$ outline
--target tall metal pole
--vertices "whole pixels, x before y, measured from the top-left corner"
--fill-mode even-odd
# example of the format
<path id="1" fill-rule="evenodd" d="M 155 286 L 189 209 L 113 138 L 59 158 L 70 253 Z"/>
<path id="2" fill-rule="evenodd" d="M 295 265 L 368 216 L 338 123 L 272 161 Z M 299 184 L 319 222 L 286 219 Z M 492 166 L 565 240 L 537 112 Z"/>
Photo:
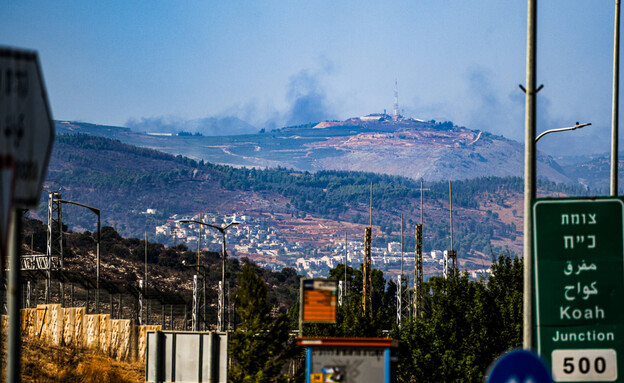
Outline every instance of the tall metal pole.
<path id="1" fill-rule="evenodd" d="M 86 208 L 93 212 L 97 217 L 97 229 L 96 252 L 96 313 L 99 314 L 100 281 L 100 254 L 101 224 L 101 210 L 97 208 L 77 202 L 73 201 L 65 200 L 60 199 L 60 194 L 54 193 L 58 196 L 59 210 L 59 217 L 61 217 L 60 213 L 61 209 L 60 204 L 70 204 Z M 62 222 L 60 218 L 59 219 L 61 231 L 61 237 L 62 235 Z M 87 312 L 88 310 L 88 298 L 87 300 Z M 61 252 L 62 254 L 62 247 Z"/>
<path id="2" fill-rule="evenodd" d="M 144 285 L 144 296 L 147 304 L 148 299 L 147 295 L 148 285 L 148 265 L 147 267 L 148 259 L 148 243 L 147 232 L 145 232 L 145 239 L 144 260 L 144 268 L 145 266 L 144 275 L 145 282 Z M 146 311 L 146 319 L 145 324 L 148 325 L 149 321 L 147 315 L 149 315 L 149 311 Z"/>
<path id="3" fill-rule="evenodd" d="M 372 209 L 373 191 L 373 183 L 371 180 L 370 189 L 370 212 L 369 216 L 370 218 L 369 225 L 372 231 Z"/>
<path id="4" fill-rule="evenodd" d="M 201 243 L 201 239 L 202 223 L 201 225 L 202 219 L 202 215 L 200 212 L 198 226 L 199 230 L 198 241 L 197 260 L 197 275 L 199 275 L 200 271 L 200 259 Z"/>
<path id="5" fill-rule="evenodd" d="M 198 281 L 200 273 L 200 266 L 201 244 L 202 225 L 203 219 L 201 212 L 199 215 L 198 230 L 199 228 L 198 237 L 197 264 L 196 277 L 197 275 L 197 282 L 194 286 L 196 290 L 195 291 L 196 296 L 195 297 L 194 302 L 196 306 L 195 309 L 195 315 L 196 327 L 193 331 L 199 331 L 199 323 L 198 319 L 199 315 L 199 306 L 202 302 L 203 297 L 203 303 L 205 308 L 206 303 L 205 298 L 205 287 L 204 286 L 202 297 L 199 295 L 199 285 Z M 205 327 L 205 313 L 203 316 L 204 325 Z M 205 286 L 205 276 L 204 274 L 204 285 Z"/>
<path id="6" fill-rule="evenodd" d="M 404 266 L 403 268 L 404 262 L 404 227 L 403 214 L 401 214 L 401 265 L 401 275 L 403 275 L 404 271 Z"/>
<path id="7" fill-rule="evenodd" d="M 422 287 L 423 281 L 423 270 L 422 247 L 423 212 L 423 182 L 421 179 L 420 196 L 420 224 L 417 224 L 415 230 L 415 259 L 414 282 L 414 295 L 413 312 L 415 317 L 422 317 L 423 295 Z"/>
<path id="8" fill-rule="evenodd" d="M 450 180 L 449 181 L 449 195 L 450 211 L 449 209 L 450 217 L 450 250 L 452 251 L 454 250 L 453 233 L 453 216 L 452 195 L 452 184 Z"/>
<path id="9" fill-rule="evenodd" d="M 618 196 L 618 163 L 619 159 L 618 148 L 619 133 L 618 129 L 619 119 L 618 111 L 619 105 L 619 46 L 620 24 L 620 0 L 615 0 L 614 43 L 613 72 L 612 117 L 611 155 L 611 167 L 610 192 L 611 196 Z"/>
<path id="10" fill-rule="evenodd" d="M 221 319 L 219 323 L 220 327 L 217 331 L 223 331 L 223 323 L 225 319 L 224 304 L 224 295 L 223 290 L 225 286 L 225 278 L 226 256 L 227 256 L 226 249 L 226 241 L 225 228 L 222 231 L 222 273 L 221 284 L 220 305 L 220 312 L 219 314 Z"/>
<path id="11" fill-rule="evenodd" d="M 193 275 L 193 296 L 192 317 L 192 331 L 198 331 L 198 274 Z"/>
<path id="12" fill-rule="evenodd" d="M 96 313 L 99 314 L 99 308 L 100 286 L 100 251 L 101 231 L 100 212 L 98 209 L 97 214 L 97 232 L 96 255 L 96 285 Z"/>
<path id="13" fill-rule="evenodd" d="M 451 248 L 448 254 L 451 261 L 451 268 L 453 272 L 458 271 L 457 257 L 457 253 L 454 249 L 454 245 L 453 222 L 453 216 L 452 193 L 452 183 L 449 179 L 449 192 L 450 214 L 450 228 L 451 244 Z"/>
<path id="14" fill-rule="evenodd" d="M 347 234 L 345 231 L 345 252 L 344 257 L 345 263 L 344 261 L 345 266 L 344 279 L 343 294 L 345 298 L 347 295 L 346 290 L 347 292 L 347 277 L 348 257 L 348 251 L 347 249 L 348 245 L 347 238 Z M 345 301 L 347 300 L 343 298 Z"/>
<path id="15" fill-rule="evenodd" d="M 536 177 L 535 170 L 536 166 L 535 149 L 536 121 L 536 76 L 537 0 L 528 0 L 527 13 L 527 46 L 526 61 L 525 136 L 525 168 L 524 191 L 524 238 L 523 249 L 524 271 L 523 322 L 523 348 L 533 350 L 533 309 L 532 305 L 533 299 L 533 269 L 532 244 L 533 240 L 532 223 L 532 202 L 536 194 Z"/>
<path id="16" fill-rule="evenodd" d="M 7 356 L 7 382 L 21 382 L 20 368 L 21 354 L 21 317 L 20 311 L 21 301 L 21 284 L 20 253 L 22 212 L 18 209 L 12 209 L 10 220 L 8 253 L 9 261 L 9 275 L 7 297 L 8 295 L 8 327 L 7 331 L 8 335 Z"/>

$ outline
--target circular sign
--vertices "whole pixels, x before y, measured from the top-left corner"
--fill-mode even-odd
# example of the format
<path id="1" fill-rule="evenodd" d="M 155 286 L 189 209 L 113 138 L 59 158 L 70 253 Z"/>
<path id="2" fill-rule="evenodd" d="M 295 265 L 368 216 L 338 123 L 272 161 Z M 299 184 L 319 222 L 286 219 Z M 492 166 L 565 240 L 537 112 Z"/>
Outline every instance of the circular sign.
<path id="1" fill-rule="evenodd" d="M 552 383 L 553 381 L 549 372 L 540 358 L 533 352 L 526 350 L 515 350 L 505 354 L 497 360 L 490 370 L 486 382 L 489 383 L 529 383 Z"/>

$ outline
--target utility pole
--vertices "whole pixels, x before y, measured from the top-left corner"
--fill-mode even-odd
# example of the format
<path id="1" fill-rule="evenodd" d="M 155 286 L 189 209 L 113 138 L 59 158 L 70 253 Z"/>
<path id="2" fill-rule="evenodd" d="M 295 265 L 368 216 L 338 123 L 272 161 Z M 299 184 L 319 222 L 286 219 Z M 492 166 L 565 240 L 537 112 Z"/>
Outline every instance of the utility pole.
<path id="1" fill-rule="evenodd" d="M 224 310 L 225 306 L 224 298 L 225 278 L 225 270 L 227 253 L 226 250 L 226 230 L 231 226 L 240 224 L 237 222 L 232 222 L 222 227 L 206 223 L 202 221 L 202 216 L 200 213 L 199 221 L 186 219 L 178 221 L 180 223 L 197 223 L 200 227 L 200 235 L 198 243 L 198 251 L 197 274 L 199 274 L 200 266 L 200 251 L 201 231 L 201 226 L 203 225 L 211 227 L 219 231 L 222 235 L 222 277 L 218 287 L 218 314 L 217 331 L 223 331 L 223 323 L 225 319 L 225 314 Z M 194 308 L 197 305 L 197 293 L 196 289 L 197 283 L 195 282 L 197 278 L 194 278 L 194 299 L 193 297 Z M 205 290 L 205 273 L 204 275 L 204 329 L 205 327 L 206 307 Z M 196 310 L 194 309 L 194 315 L 197 316 Z"/>
<path id="2" fill-rule="evenodd" d="M 533 350 L 533 334 L 532 330 L 533 322 L 533 268 L 532 244 L 533 240 L 532 213 L 532 203 L 536 194 L 536 179 L 535 170 L 536 166 L 535 149 L 536 119 L 536 70 L 537 0 L 528 0 L 527 11 L 527 56 L 526 60 L 525 135 L 525 163 L 524 186 L 524 233 L 523 254 L 524 270 L 523 313 L 523 348 Z"/>
<path id="3" fill-rule="evenodd" d="M 363 297 L 362 295 L 363 312 L 367 315 L 372 312 L 371 303 L 371 290 L 372 286 L 371 269 L 371 227 L 367 227 L 365 230 L 365 258 L 363 268 Z"/>
<path id="4" fill-rule="evenodd" d="M 424 297 L 423 286 L 423 270 L 422 247 L 423 212 L 423 182 L 421 179 L 420 196 L 420 224 L 417 224 L 415 230 L 415 260 L 414 283 L 414 314 L 419 317 L 422 317 Z"/>
<path id="5" fill-rule="evenodd" d="M 347 289 L 347 277 L 348 259 L 348 247 L 347 234 L 345 231 L 345 264 L 344 283 L 344 288 Z"/>
<path id="6" fill-rule="evenodd" d="M 453 272 L 457 271 L 458 267 L 457 260 L 457 254 L 454 248 L 454 244 L 453 221 L 453 213 L 452 190 L 452 183 L 449 179 L 449 192 L 450 214 L 450 225 L 451 247 L 450 254 L 452 264 L 452 268 Z"/>
<path id="7" fill-rule="evenodd" d="M 148 265 L 147 267 L 148 261 L 148 245 L 147 232 L 145 232 L 145 236 L 144 267 L 145 267 L 144 274 L 144 296 L 147 304 L 148 300 L 147 292 L 148 288 Z M 146 317 L 145 324 L 148 325 L 149 323 L 149 310 L 147 310 L 146 313 Z"/>
<path id="8" fill-rule="evenodd" d="M 138 317 L 139 325 L 143 325 L 144 324 L 143 320 L 144 306 L 144 280 L 139 280 L 139 308 Z"/>
<path id="9" fill-rule="evenodd" d="M 450 180 L 449 185 L 450 221 L 450 250 L 444 252 L 444 268 L 443 273 L 445 279 L 457 271 L 457 254 L 454 249 L 453 236 L 453 219 L 452 196 L 452 185 Z"/>
<path id="10" fill-rule="evenodd" d="M 198 239 L 197 260 L 197 264 L 196 273 L 193 280 L 193 306 L 192 321 L 193 331 L 199 331 L 199 307 L 202 301 L 201 297 L 199 293 L 199 284 L 200 264 L 201 244 L 201 240 L 202 224 L 199 224 L 202 220 L 202 214 L 200 213 L 199 215 L 198 230 Z"/>
<path id="11" fill-rule="evenodd" d="M 403 294 L 403 277 L 404 273 L 403 264 L 403 214 L 401 214 L 401 255 L 400 270 L 400 274 L 397 280 L 397 290 L 396 294 L 397 302 L 397 312 L 396 314 L 398 327 L 401 328 L 403 306 L 402 308 Z"/>
<path id="12" fill-rule="evenodd" d="M 340 281 L 339 288 L 339 306 L 347 305 L 346 304 L 347 279 L 347 267 L 348 263 L 347 256 L 347 234 L 345 231 L 344 253 L 344 281 Z"/>
<path id="13" fill-rule="evenodd" d="M 363 311 L 365 315 L 372 316 L 372 303 L 371 298 L 372 280 L 371 273 L 372 275 L 371 263 L 372 229 L 372 190 L 373 184 L 371 181 L 370 190 L 370 215 L 369 226 L 365 230 L 365 254 L 363 268 L 363 295 L 362 297 Z"/>
<path id="14" fill-rule="evenodd" d="M 404 225 L 403 214 L 401 214 L 401 257 L 400 270 L 402 276 L 404 273 L 404 240 Z"/>
<path id="15" fill-rule="evenodd" d="M 611 165 L 610 190 L 611 196 L 618 196 L 618 175 L 619 155 L 618 151 L 619 139 L 619 71 L 619 52 L 620 18 L 620 0 L 615 0 L 614 42 L 613 73 L 612 115 L 611 157 Z"/>
<path id="16" fill-rule="evenodd" d="M 48 222 L 46 259 L 47 257 L 46 287 L 45 300 L 47 304 L 51 303 L 51 282 L 53 270 L 58 261 L 62 258 L 63 251 L 62 210 L 61 195 L 57 192 L 49 192 L 48 205 Z"/>
<path id="17" fill-rule="evenodd" d="M 409 276 L 404 273 L 404 226 L 403 213 L 401 216 L 401 267 L 397 287 L 397 323 L 400 329 L 403 319 L 409 317 L 410 313 L 410 303 L 409 280 Z"/>

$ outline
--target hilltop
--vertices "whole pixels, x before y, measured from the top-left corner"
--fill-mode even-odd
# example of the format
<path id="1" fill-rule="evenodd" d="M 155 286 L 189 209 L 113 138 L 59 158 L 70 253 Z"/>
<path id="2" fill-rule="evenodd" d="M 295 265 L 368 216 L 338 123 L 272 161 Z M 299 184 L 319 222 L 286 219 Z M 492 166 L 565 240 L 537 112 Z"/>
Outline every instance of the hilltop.
<path id="1" fill-rule="evenodd" d="M 418 180 L 423 179 L 427 181 L 456 180 L 495 176 L 523 176 L 523 144 L 485 132 L 456 126 L 451 122 L 425 121 L 402 117 L 395 121 L 389 115 L 381 114 L 354 118 L 341 121 L 314 123 L 265 131 L 255 134 L 205 137 L 200 135 L 184 134 L 185 126 L 180 126 L 178 131 L 168 135 L 137 132 L 129 129 L 66 121 L 57 123 L 57 133 L 84 133 L 116 139 L 137 146 L 155 149 L 176 155 L 180 154 L 196 160 L 226 165 L 265 168 L 278 166 L 301 171 L 343 170 L 350 171 L 361 171 L 402 176 Z M 551 156 L 540 154 L 538 158 L 540 176 L 553 181 L 569 183 L 573 182 Z"/>

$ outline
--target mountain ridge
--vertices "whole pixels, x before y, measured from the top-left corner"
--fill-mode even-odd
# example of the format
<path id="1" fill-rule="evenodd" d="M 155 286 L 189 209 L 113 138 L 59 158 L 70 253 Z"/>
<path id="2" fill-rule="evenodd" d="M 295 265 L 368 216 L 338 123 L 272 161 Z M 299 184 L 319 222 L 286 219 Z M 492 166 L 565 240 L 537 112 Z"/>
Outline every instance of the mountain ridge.
<path id="1" fill-rule="evenodd" d="M 57 122 L 57 132 L 62 133 L 84 133 L 116 139 L 136 146 L 156 149 L 176 155 L 180 154 L 194 159 L 232 166 L 259 167 L 284 167 L 302 171 L 339 170 L 362 171 L 402 176 L 430 181 L 468 179 L 485 176 L 522 176 L 524 171 L 524 156 L 522 144 L 501 136 L 457 126 L 450 122 L 426 121 L 401 117 L 394 121 L 390 115 L 370 115 L 351 118 L 344 121 L 332 121 L 280 128 L 254 134 L 211 136 L 170 135 L 151 135 L 134 131 L 128 128 L 118 128 L 66 121 Z M 540 176 L 556 182 L 574 183 L 552 157 L 538 152 L 538 164 Z M 180 126 L 180 132 L 185 131 L 185 126 Z"/>

